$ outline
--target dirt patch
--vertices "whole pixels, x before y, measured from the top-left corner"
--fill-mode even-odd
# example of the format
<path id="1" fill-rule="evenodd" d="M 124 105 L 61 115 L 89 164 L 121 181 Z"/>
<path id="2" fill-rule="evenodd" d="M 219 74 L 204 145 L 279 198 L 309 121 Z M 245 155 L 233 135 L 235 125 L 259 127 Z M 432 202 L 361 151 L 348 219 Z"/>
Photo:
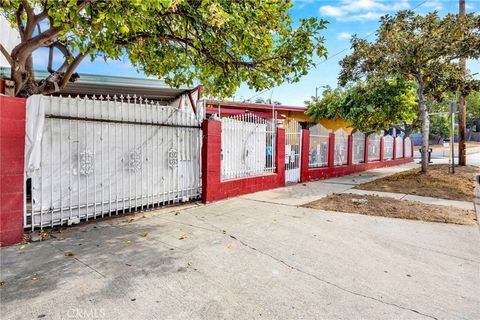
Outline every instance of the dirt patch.
<path id="1" fill-rule="evenodd" d="M 332 211 L 354 213 L 366 215 L 377 216 L 435 222 L 468 225 L 477 225 L 477 218 L 474 210 L 467 210 L 437 205 L 431 205 L 413 201 L 399 200 L 372 195 L 359 195 L 358 194 L 334 194 L 306 204 L 303 207 Z"/>
<path id="2" fill-rule="evenodd" d="M 474 198 L 474 176 L 480 173 L 480 168 L 473 166 L 460 166 L 456 167 L 456 174 L 450 174 L 447 163 L 446 164 L 430 165 L 427 173 L 421 173 L 420 169 L 412 169 L 370 182 L 359 185 L 354 188 L 358 189 L 402 193 L 424 196 L 446 199 L 464 201 L 472 201 Z"/>

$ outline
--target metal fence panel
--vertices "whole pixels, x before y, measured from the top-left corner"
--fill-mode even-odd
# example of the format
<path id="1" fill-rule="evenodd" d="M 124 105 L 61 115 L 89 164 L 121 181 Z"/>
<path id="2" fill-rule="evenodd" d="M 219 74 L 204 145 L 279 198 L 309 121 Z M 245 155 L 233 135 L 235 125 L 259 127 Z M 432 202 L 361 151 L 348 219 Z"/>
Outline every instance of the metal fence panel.
<path id="1" fill-rule="evenodd" d="M 331 130 L 327 129 L 320 124 L 317 124 L 309 128 L 310 133 L 309 154 L 309 167 L 312 168 L 320 167 L 324 167 L 328 165 L 328 157 L 329 135 Z"/>
<path id="2" fill-rule="evenodd" d="M 352 153 L 353 151 L 352 160 L 354 164 L 356 164 L 361 163 L 365 161 L 365 152 L 364 154 L 365 146 L 365 134 L 360 131 L 356 131 L 353 135 L 353 140 Z"/>
<path id="3" fill-rule="evenodd" d="M 140 209 L 149 209 L 159 205 L 189 200 L 200 196 L 201 116 L 197 116 L 183 104 L 179 107 L 164 106 L 135 97 L 82 98 L 42 97 L 41 103 L 45 109 L 43 134 L 41 138 L 39 167 L 30 168 L 31 183 L 30 198 L 26 207 L 24 224 L 31 228 L 77 223 L 81 220 L 114 215 Z"/>
<path id="4" fill-rule="evenodd" d="M 412 155 L 412 150 L 411 145 L 412 147 L 411 143 L 412 144 L 410 137 L 406 137 L 405 140 L 405 156 L 407 157 L 411 157 Z"/>
<path id="5" fill-rule="evenodd" d="M 348 160 L 348 136 L 347 132 L 343 129 L 339 129 L 335 131 L 335 136 L 334 157 L 334 165 L 343 165 L 347 164 Z"/>
<path id="6" fill-rule="evenodd" d="M 376 161 L 380 160 L 380 146 L 381 136 L 376 134 L 372 134 L 368 136 L 368 160 L 371 161 Z"/>
<path id="7" fill-rule="evenodd" d="M 221 118 L 222 126 L 222 145 L 221 176 L 222 180 L 226 180 L 248 176 L 253 176 L 268 173 L 273 173 L 275 170 L 275 125 L 273 121 L 264 119 L 252 114 Z"/>
<path id="8" fill-rule="evenodd" d="M 396 140 L 396 147 L 395 145 L 396 153 L 396 158 L 403 158 L 403 141 L 402 137 L 398 136 L 394 139 Z"/>
<path id="9" fill-rule="evenodd" d="M 389 160 L 393 159 L 393 138 L 391 135 L 388 135 L 384 136 L 384 158 L 385 160 Z"/>
<path id="10" fill-rule="evenodd" d="M 285 126 L 285 182 L 298 182 L 300 179 L 300 171 L 301 151 L 301 147 L 302 133 L 300 124 L 297 120 L 289 119 Z"/>

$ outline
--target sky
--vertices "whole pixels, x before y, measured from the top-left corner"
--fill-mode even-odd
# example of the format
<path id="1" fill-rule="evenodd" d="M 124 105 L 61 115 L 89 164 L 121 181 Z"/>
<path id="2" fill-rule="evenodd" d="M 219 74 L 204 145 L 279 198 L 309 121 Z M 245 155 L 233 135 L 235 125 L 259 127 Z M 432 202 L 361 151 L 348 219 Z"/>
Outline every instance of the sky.
<path id="1" fill-rule="evenodd" d="M 340 71 L 339 61 L 350 52 L 349 40 L 354 33 L 361 38 L 374 39 L 374 33 L 378 26 L 378 18 L 386 13 L 393 14 L 398 10 L 411 9 L 420 14 L 436 10 L 442 15 L 449 12 L 454 13 L 458 12 L 458 0 L 399 0 L 395 1 L 381 0 L 341 0 L 337 1 L 315 0 L 295 0 L 290 13 L 294 21 L 304 17 L 317 17 L 329 21 L 328 28 L 321 33 L 326 38 L 325 44 L 328 51 L 328 59 L 315 57 L 317 67 L 313 68 L 298 83 L 281 85 L 265 92 L 255 92 L 243 84 L 229 100 L 241 101 L 251 99 L 252 101 L 259 97 L 266 99 L 272 97 L 273 100 L 280 101 L 283 105 L 304 106 L 304 101 L 315 95 L 315 88 L 327 85 L 337 87 L 337 78 Z M 77 72 L 119 76 L 140 77 L 145 76 L 138 72 L 130 65 L 128 59 L 120 61 L 108 61 L 98 60 L 91 62 L 86 60 L 78 67 Z M 48 55 L 47 51 L 40 51 L 34 58 L 35 67 L 44 70 Z M 466 0 L 466 11 L 480 13 L 480 0 Z M 468 61 L 467 66 L 480 80 L 480 61 Z M 318 88 L 319 96 L 323 89 Z"/>

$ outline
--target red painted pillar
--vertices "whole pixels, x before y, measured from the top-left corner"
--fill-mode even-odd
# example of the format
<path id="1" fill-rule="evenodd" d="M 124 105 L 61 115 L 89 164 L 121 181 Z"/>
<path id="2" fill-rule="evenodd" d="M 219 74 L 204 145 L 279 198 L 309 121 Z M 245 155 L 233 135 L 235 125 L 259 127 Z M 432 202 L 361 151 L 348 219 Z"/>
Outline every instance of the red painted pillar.
<path id="1" fill-rule="evenodd" d="M 276 160 L 275 158 L 276 163 L 275 163 L 278 182 L 278 186 L 284 185 L 285 183 L 285 129 L 283 128 L 277 128 L 276 152 Z"/>
<path id="2" fill-rule="evenodd" d="M 402 151 L 403 155 L 402 153 L 402 158 L 405 158 L 406 154 L 405 145 L 406 147 L 405 138 L 403 138 L 402 141 L 403 146 Z"/>
<path id="3" fill-rule="evenodd" d="M 0 96 L 0 205 L 0 246 L 5 246 L 21 242 L 23 239 L 23 221 L 24 199 L 24 161 L 25 139 L 25 130 L 26 100 L 20 98 Z"/>
<path id="4" fill-rule="evenodd" d="M 368 149 L 369 145 L 368 136 L 366 133 L 365 137 L 364 146 L 365 144 L 364 151 L 364 163 L 368 163 L 369 159 L 368 161 Z"/>
<path id="5" fill-rule="evenodd" d="M 413 160 L 414 154 L 414 144 L 412 140 L 411 141 L 411 145 L 410 143 L 411 151 L 411 157 Z"/>
<path id="6" fill-rule="evenodd" d="M 310 130 L 306 129 L 302 129 L 302 143 L 301 164 L 301 169 L 300 182 L 305 182 L 309 181 L 309 154 L 310 134 Z"/>
<path id="7" fill-rule="evenodd" d="M 216 200 L 215 195 L 217 194 L 220 187 L 221 175 L 221 122 L 214 120 L 205 120 L 202 125 L 203 136 L 202 145 L 202 202 L 206 203 L 212 201 Z"/>
<path id="8" fill-rule="evenodd" d="M 382 136 L 380 139 L 380 162 L 383 162 L 384 160 L 384 139 Z"/>
<path id="9" fill-rule="evenodd" d="M 335 141 L 335 134 L 333 133 L 329 133 L 328 156 L 328 166 L 329 168 L 333 168 L 334 166 L 334 157 L 335 149 L 334 151 Z"/>
<path id="10" fill-rule="evenodd" d="M 393 137 L 393 155 L 392 160 L 395 160 L 397 158 L 396 155 L 396 137 Z"/>
<path id="11" fill-rule="evenodd" d="M 353 163 L 353 137 L 354 136 L 350 135 L 348 137 L 348 141 L 347 158 L 347 164 L 351 166 Z"/>

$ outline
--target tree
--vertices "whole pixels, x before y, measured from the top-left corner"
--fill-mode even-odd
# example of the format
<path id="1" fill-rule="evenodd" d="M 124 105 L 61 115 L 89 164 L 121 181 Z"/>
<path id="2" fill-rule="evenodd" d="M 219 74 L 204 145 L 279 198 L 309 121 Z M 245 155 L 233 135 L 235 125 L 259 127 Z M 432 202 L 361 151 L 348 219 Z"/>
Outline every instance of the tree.
<path id="1" fill-rule="evenodd" d="M 458 62 L 459 57 L 472 58 L 480 58 L 480 15 L 468 14 L 464 16 L 449 14 L 441 19 L 435 11 L 424 16 L 417 15 L 412 11 L 400 11 L 394 16 L 387 15 L 381 18 L 375 41 L 371 43 L 355 37 L 352 40 L 353 53 L 345 57 L 340 63 L 342 69 L 339 79 L 340 84 L 344 85 L 350 82 L 360 79 L 388 79 L 397 77 L 415 81 L 418 101 L 418 112 L 421 117 L 422 125 L 422 172 L 426 172 L 428 168 L 428 157 L 427 152 L 429 141 L 429 114 L 425 97 L 438 95 L 442 92 L 449 91 L 459 92 L 466 94 L 479 85 L 477 81 L 473 80 L 463 72 Z"/>
<path id="2" fill-rule="evenodd" d="M 471 93 L 466 97 L 467 115 L 468 123 L 469 121 L 471 128 L 474 124 L 477 132 L 480 132 L 480 91 L 476 91 Z"/>
<path id="3" fill-rule="evenodd" d="M 363 82 L 358 82 L 345 88 L 338 88 L 334 90 L 328 87 L 323 93 L 322 99 L 317 100 L 307 101 L 308 108 L 307 114 L 315 120 L 319 120 L 325 118 L 341 118 L 350 121 L 353 127 L 365 132 L 377 132 L 383 129 L 387 129 L 393 125 L 397 125 L 406 123 L 410 125 L 416 116 L 415 110 L 416 102 L 416 98 L 413 86 L 411 82 L 407 82 L 399 79 L 388 81 L 385 80 L 365 83 Z"/>
<path id="4" fill-rule="evenodd" d="M 241 83 L 246 82 L 250 88 L 261 90 L 286 82 L 295 82 L 314 65 L 313 55 L 325 56 L 326 52 L 320 32 L 326 25 L 326 21 L 313 18 L 301 19 L 295 28 L 288 11 L 292 5 L 291 1 L 179 0 L 162 0 L 150 1 L 134 0 L 114 1 L 92 0 L 0 0 L 1 12 L 20 32 L 21 42 L 9 53 L 0 45 L 0 50 L 11 64 L 11 79 L 15 84 L 17 96 L 27 96 L 38 93 L 47 94 L 64 87 L 70 81 L 75 80 L 74 72 L 84 58 L 118 59 L 126 55 L 136 67 L 147 74 L 164 78 L 171 86 L 191 85 L 195 79 L 206 86 L 207 91 L 218 96 L 230 96 Z M 66 61 L 46 79 L 36 80 L 33 73 L 32 54 L 41 47 L 49 47 L 60 50 Z"/>
<path id="5" fill-rule="evenodd" d="M 266 104 L 281 105 L 281 102 L 277 101 L 274 100 L 272 104 L 272 100 L 269 98 L 265 99 L 261 97 L 255 99 L 255 103 L 260 104 Z"/>

